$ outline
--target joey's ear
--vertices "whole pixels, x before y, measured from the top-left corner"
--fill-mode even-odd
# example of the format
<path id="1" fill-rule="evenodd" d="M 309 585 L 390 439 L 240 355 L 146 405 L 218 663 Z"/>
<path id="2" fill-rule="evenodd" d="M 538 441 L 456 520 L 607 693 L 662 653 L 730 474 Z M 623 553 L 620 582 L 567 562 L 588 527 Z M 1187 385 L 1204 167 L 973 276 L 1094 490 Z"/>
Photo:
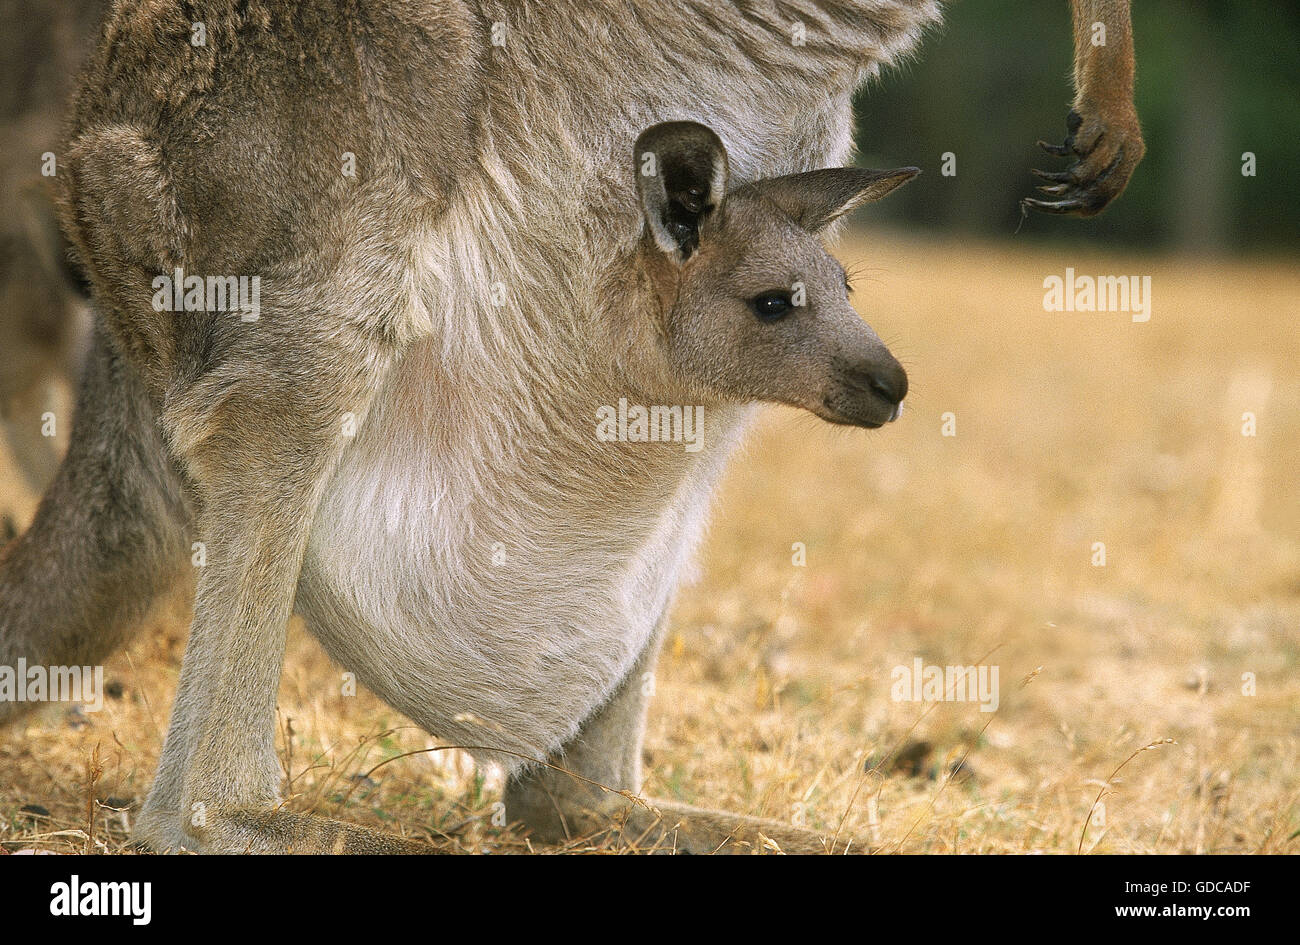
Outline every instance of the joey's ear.
<path id="1" fill-rule="evenodd" d="M 890 170 L 872 170 L 848 167 L 817 170 L 761 180 L 746 188 L 775 204 L 805 230 L 814 233 L 819 232 L 836 219 L 863 204 L 880 199 L 920 173 L 920 168 L 907 167 Z"/>
<path id="2" fill-rule="evenodd" d="M 647 226 L 656 244 L 663 251 L 683 261 L 698 247 L 699 227 L 704 218 L 717 209 L 727 191 L 728 165 L 726 150 L 720 138 L 706 126 L 693 122 L 668 122 L 655 125 L 642 132 L 634 146 L 635 170 L 638 191 Z"/>

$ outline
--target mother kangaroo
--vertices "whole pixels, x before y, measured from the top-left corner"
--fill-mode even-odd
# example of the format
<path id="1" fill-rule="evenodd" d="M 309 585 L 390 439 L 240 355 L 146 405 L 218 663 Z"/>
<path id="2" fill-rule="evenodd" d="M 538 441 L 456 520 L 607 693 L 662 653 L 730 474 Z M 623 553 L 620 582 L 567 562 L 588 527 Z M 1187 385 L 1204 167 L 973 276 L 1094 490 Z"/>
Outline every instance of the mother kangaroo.
<path id="1" fill-rule="evenodd" d="M 912 172 L 818 171 L 850 157 L 853 90 L 913 48 L 940 11 L 932 0 L 709 0 L 494 2 L 487 0 L 158 0 L 114 6 L 75 100 L 59 175 L 63 224 L 91 280 L 98 319 L 68 454 L 31 527 L 0 560 L 0 665 L 99 663 L 127 640 L 156 594 L 197 578 L 192 626 L 158 775 L 136 825 L 136 838 L 156 850 L 402 853 L 421 844 L 280 809 L 273 719 L 288 617 L 296 605 L 334 658 L 412 719 L 507 766 L 506 812 L 545 840 L 618 822 L 680 850 L 709 851 L 770 836 L 789 852 L 825 849 L 820 836 L 785 825 L 663 801 L 638 802 L 646 675 L 653 670 L 666 610 L 724 460 L 755 400 L 794 403 L 833 421 L 874 427 L 896 416 L 907 379 L 842 298 L 842 272 L 809 241 L 836 216 L 908 179 Z M 1034 206 L 1055 212 L 1093 213 L 1121 190 L 1142 150 L 1131 102 L 1132 55 L 1126 2 L 1075 0 L 1077 99 L 1062 152 L 1078 157 Z M 621 403 L 704 406 L 704 447 L 601 441 L 594 433 L 599 409 Z M 1091 44 L 1091 23 L 1106 23 L 1108 44 Z M 0 720 L 27 705 L 0 702 Z"/>

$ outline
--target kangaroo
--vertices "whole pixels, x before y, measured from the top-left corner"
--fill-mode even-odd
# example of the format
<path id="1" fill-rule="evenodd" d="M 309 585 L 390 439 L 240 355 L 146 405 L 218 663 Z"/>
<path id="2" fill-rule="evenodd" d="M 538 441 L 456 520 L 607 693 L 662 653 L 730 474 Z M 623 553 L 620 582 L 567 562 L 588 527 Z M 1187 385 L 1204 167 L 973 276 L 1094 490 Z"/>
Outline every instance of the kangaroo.
<path id="1" fill-rule="evenodd" d="M 712 488 L 757 402 L 785 402 L 837 423 L 876 427 L 898 416 L 907 377 L 844 300 L 843 273 L 814 237 L 855 205 L 881 196 L 916 172 L 832 169 L 850 154 L 850 98 L 857 85 L 912 48 L 939 11 L 923 0 L 797 2 L 764 13 L 706 0 L 513 6 L 429 0 L 349 3 L 216 0 L 113 10 L 74 104 L 59 182 L 63 224 L 92 282 L 97 320 L 68 453 L 29 530 L 0 557 L 0 665 L 97 663 L 128 639 L 149 601 L 174 584 L 194 582 L 194 618 L 160 766 L 134 835 L 157 850 L 407 852 L 423 845 L 280 809 L 273 722 L 287 618 L 295 606 L 337 662 L 424 727 L 507 767 L 506 812 L 543 839 L 616 822 L 677 849 L 709 851 L 769 836 L 789 851 L 824 850 L 822 837 L 786 825 L 659 801 L 636 804 L 646 697 L 669 603 L 703 524 Z M 622 402 L 704 408 L 703 449 L 598 439 L 600 411 Z M 1127 139 L 1101 110 L 1097 138 L 1068 146 L 1081 159 L 1062 192 L 1122 186 L 1122 165 L 1088 171 L 1093 152 Z M 237 276 L 260 279 L 260 312 L 247 322 L 201 288 Z M 810 41 L 792 46 L 790 15 L 799 15 Z M 576 55 L 572 22 L 580 12 L 587 31 Z M 1080 4 L 1118 17 L 1119 4 Z M 0 719 L 25 705 L 0 702 Z"/>

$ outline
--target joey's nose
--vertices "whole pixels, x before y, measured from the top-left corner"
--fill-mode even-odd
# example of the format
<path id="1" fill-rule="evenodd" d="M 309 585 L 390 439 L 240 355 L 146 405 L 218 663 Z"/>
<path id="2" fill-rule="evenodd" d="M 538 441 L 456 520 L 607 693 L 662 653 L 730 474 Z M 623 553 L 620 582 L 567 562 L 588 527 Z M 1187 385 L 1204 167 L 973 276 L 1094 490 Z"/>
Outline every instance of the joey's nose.
<path id="1" fill-rule="evenodd" d="M 857 372 L 861 383 L 882 399 L 893 404 L 901 403 L 906 396 L 908 389 L 908 379 L 905 371 L 899 363 L 891 358 L 887 363 L 864 366 Z"/>
<path id="2" fill-rule="evenodd" d="M 908 391 L 908 377 L 902 366 L 889 354 L 876 349 L 865 360 L 841 361 L 836 365 L 832 390 L 824 403 L 831 415 L 821 414 L 836 422 L 853 424 L 873 429 L 898 419 L 902 411 L 902 402 Z"/>

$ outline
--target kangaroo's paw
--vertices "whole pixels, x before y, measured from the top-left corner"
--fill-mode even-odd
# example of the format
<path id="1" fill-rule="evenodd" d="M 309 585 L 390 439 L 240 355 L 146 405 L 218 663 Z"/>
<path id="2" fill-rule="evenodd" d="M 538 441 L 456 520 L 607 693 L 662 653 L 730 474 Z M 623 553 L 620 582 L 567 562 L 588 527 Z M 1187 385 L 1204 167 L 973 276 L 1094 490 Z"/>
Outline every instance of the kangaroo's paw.
<path id="1" fill-rule="evenodd" d="M 153 811 L 143 812 L 133 833 L 133 840 L 139 846 L 154 852 L 193 852 L 211 854 L 265 853 L 270 854 L 361 854 L 366 855 L 431 854 L 439 852 L 432 845 L 328 819 L 286 811 L 225 810 L 195 812 L 187 822 L 180 817 Z"/>
<path id="2" fill-rule="evenodd" d="M 1091 216 L 1100 212 L 1123 191 L 1145 151 L 1136 113 L 1131 108 L 1097 109 L 1081 104 L 1081 111 L 1071 110 L 1067 118 L 1067 137 L 1061 146 L 1040 141 L 1038 145 L 1051 155 L 1076 159 L 1064 171 L 1052 172 L 1033 169 L 1032 174 L 1050 183 L 1037 188 L 1051 199 L 1026 198 L 1021 201 L 1022 207 L 1049 213 Z"/>

